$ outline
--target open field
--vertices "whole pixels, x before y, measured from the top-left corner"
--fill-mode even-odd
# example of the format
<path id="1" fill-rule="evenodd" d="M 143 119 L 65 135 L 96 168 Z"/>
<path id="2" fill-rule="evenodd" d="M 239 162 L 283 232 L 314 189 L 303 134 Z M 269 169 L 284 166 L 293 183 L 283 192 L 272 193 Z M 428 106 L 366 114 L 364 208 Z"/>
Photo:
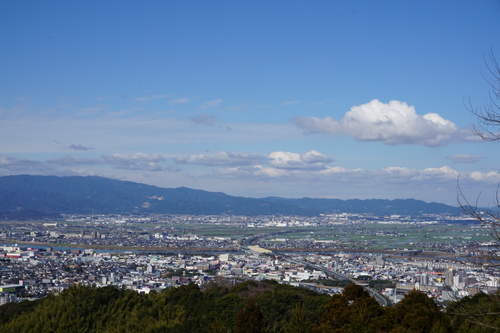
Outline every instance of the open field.
<path id="1" fill-rule="evenodd" d="M 363 251 L 397 251 L 412 250 L 450 252 L 470 251 L 479 247 L 480 243 L 490 241 L 489 229 L 473 223 L 379 223 L 375 222 L 365 223 L 286 227 L 260 226 L 249 227 L 243 223 L 190 223 L 146 222 L 106 223 L 95 221 L 57 221 L 57 228 L 49 221 L 0 221 L 0 227 L 3 232 L 10 231 L 15 233 L 28 235 L 33 234 L 40 235 L 56 232 L 61 235 L 66 235 L 52 241 L 46 239 L 40 240 L 35 237 L 24 238 L 24 242 L 31 242 L 74 247 L 79 245 L 83 248 L 134 250 L 175 250 L 183 245 L 176 246 L 141 243 L 134 244 L 133 239 L 149 235 L 153 238 L 157 234 L 172 237 L 197 237 L 201 239 L 224 239 L 235 244 L 229 248 L 237 248 L 238 244 L 257 244 L 263 247 L 279 250 L 286 249 L 308 250 L 321 252 L 335 249 Z M 104 245 L 95 240 L 79 243 L 78 239 L 71 235 L 87 233 L 97 230 L 107 239 L 120 235 L 130 241 L 126 246 L 119 243 L 115 245 Z M 198 250 L 211 247 L 191 243 L 185 247 Z M 7 242 L 9 237 L 2 237 Z"/>

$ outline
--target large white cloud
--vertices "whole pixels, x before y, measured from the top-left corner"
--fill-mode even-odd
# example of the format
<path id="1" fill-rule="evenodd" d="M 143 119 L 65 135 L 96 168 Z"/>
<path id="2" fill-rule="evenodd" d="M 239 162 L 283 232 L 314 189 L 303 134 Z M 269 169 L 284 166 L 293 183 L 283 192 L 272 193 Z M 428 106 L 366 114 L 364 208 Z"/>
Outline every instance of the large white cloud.
<path id="1" fill-rule="evenodd" d="M 315 117 L 298 117 L 293 120 L 299 127 L 310 133 L 323 133 L 348 135 L 359 141 L 381 141 L 389 145 L 406 144 L 424 144 L 428 146 L 435 146 L 448 144 L 466 138 L 466 130 L 461 130 L 452 122 L 443 118 L 439 114 L 429 113 L 422 116 L 417 114 L 414 107 L 402 102 L 393 100 L 388 103 L 383 103 L 375 99 L 368 103 L 352 107 L 341 120 L 337 121 L 330 117 L 326 117 L 322 119 Z"/>

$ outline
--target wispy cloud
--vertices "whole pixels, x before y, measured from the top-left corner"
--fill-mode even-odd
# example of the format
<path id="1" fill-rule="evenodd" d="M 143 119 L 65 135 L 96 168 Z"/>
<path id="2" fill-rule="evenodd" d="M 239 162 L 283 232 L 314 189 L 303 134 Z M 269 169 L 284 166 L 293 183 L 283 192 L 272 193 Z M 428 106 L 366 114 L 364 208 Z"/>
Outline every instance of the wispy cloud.
<path id="1" fill-rule="evenodd" d="M 136 153 L 137 154 L 129 155 L 116 154 L 102 155 L 97 158 L 81 158 L 70 156 L 48 160 L 48 163 L 68 166 L 77 165 L 108 165 L 115 168 L 121 169 L 136 170 L 159 171 L 163 169 L 161 163 L 167 159 L 164 156 L 156 154 Z"/>
<path id="2" fill-rule="evenodd" d="M 99 115 L 105 111 L 107 107 L 103 106 L 93 106 L 91 107 L 83 108 L 78 110 L 76 113 L 79 116 L 83 117 L 90 116 L 94 116 Z"/>
<path id="3" fill-rule="evenodd" d="M 395 166 L 383 168 L 378 170 L 368 170 L 360 168 L 351 169 L 339 166 L 330 166 L 332 159 L 314 151 L 300 155 L 301 163 L 314 167 L 303 166 L 297 167 L 297 163 L 290 163 L 289 160 L 276 163 L 275 156 L 284 152 L 276 152 L 268 155 L 228 152 L 221 152 L 180 156 L 174 158 L 175 162 L 210 166 L 225 166 L 214 171 L 213 176 L 220 178 L 242 178 L 264 181 L 279 179 L 297 182 L 306 181 L 312 184 L 319 182 L 324 185 L 330 183 L 348 183 L 358 186 L 367 186 L 389 184 L 399 184 L 406 187 L 418 183 L 432 185 L 442 184 L 455 185 L 459 176 L 462 183 L 478 182 L 496 186 L 500 180 L 500 173 L 496 171 L 483 172 L 477 171 L 462 173 L 448 166 L 432 168 L 416 169 Z M 158 154 L 137 153 L 132 155 L 114 154 L 104 155 L 94 158 L 84 158 L 69 156 L 48 160 L 44 162 L 26 159 L 19 159 L 9 156 L 0 156 L 0 170 L 8 171 L 9 174 L 17 174 L 25 172 L 32 172 L 38 174 L 68 174 L 63 170 L 54 168 L 58 166 L 102 165 L 120 169 L 152 171 L 180 171 L 176 166 L 164 166 L 160 165 L 166 161 L 166 157 Z M 320 168 L 313 165 L 317 163 L 326 163 Z M 94 174 L 88 170 L 85 174 Z M 288 157 L 294 154 L 287 152 Z"/>
<path id="4" fill-rule="evenodd" d="M 174 105 L 184 104 L 192 101 L 192 99 L 184 97 L 179 98 L 173 99 L 169 101 L 169 104 Z"/>
<path id="5" fill-rule="evenodd" d="M 147 96 L 137 97 L 133 99 L 134 101 L 143 102 L 148 102 L 157 99 L 162 99 L 167 98 L 170 96 L 163 94 L 159 94 L 155 95 Z"/>
<path id="6" fill-rule="evenodd" d="M 33 160 L 23 159 L 18 159 L 8 156 L 0 156 L 0 170 L 5 170 L 9 172 L 16 173 L 23 173 L 27 172 L 34 173 L 49 173 L 54 171 L 54 169 L 48 165 L 42 162 Z"/>
<path id="7" fill-rule="evenodd" d="M 462 182 L 479 182 L 491 184 L 495 184 L 500 181 L 500 173 L 496 172 L 477 172 L 461 173 L 448 166 L 444 166 L 437 168 L 414 169 L 401 167 L 389 167 L 377 170 L 369 170 L 358 168 L 351 169 L 343 167 L 328 165 L 321 169 L 278 168 L 271 165 L 254 165 L 249 167 L 237 166 L 220 169 L 217 172 L 217 176 L 221 177 L 254 179 L 256 181 L 272 181 L 277 180 L 299 182 L 307 182 L 308 184 L 321 183 L 322 185 L 343 183 L 355 186 L 384 186 L 389 184 L 407 187 L 414 183 L 416 187 L 424 185 L 429 186 L 442 186 L 443 184 L 447 187 L 455 185 L 459 175 Z"/>
<path id="8" fill-rule="evenodd" d="M 158 171 L 162 170 L 161 162 L 165 161 L 165 157 L 155 154 L 136 153 L 136 154 L 129 156 L 124 155 L 120 154 L 104 155 L 101 158 L 104 162 L 114 166 L 114 167 L 118 168 L 134 170 L 139 170 Z"/>
<path id="9" fill-rule="evenodd" d="M 208 184 L 212 184 L 212 190 L 220 191 L 220 183 L 229 184 L 223 191 L 227 193 L 244 190 L 246 194 L 259 192 L 265 195 L 279 195 L 287 197 L 300 196 L 327 197 L 381 198 L 380 193 L 384 193 L 384 197 L 403 198 L 423 198 L 440 202 L 447 201 L 453 204 L 457 179 L 460 174 L 460 183 L 463 189 L 480 189 L 494 192 L 500 180 L 500 173 L 496 171 L 481 172 L 483 171 L 461 172 L 448 166 L 435 167 L 419 169 L 394 166 L 378 169 L 349 168 L 333 165 L 333 159 L 316 151 L 298 153 L 277 151 L 269 154 L 254 154 L 235 152 L 221 152 L 181 155 L 174 158 L 175 163 L 197 165 L 190 174 L 181 171 L 177 165 L 167 165 L 167 157 L 159 154 L 139 153 L 130 155 L 120 154 L 109 154 L 91 158 L 69 156 L 43 161 L 20 159 L 9 156 L 0 156 L 0 175 L 21 174 L 25 173 L 47 175 L 98 175 L 149 183 L 146 179 L 155 178 L 154 184 L 158 186 L 171 187 L 173 183 L 179 186 L 199 186 L 203 180 L 203 188 L 210 190 Z M 124 174 L 118 174 L 116 169 L 127 170 Z M 254 187 L 256 192 L 247 192 Z M 302 189 L 297 192 L 297 187 Z"/>
<path id="10" fill-rule="evenodd" d="M 199 124 L 210 125 L 210 126 L 214 125 L 215 120 L 215 116 L 211 114 L 207 113 L 203 113 L 189 119 L 193 122 L 197 124 Z"/>
<path id="11" fill-rule="evenodd" d="M 402 102 L 393 100 L 388 103 L 383 103 L 375 99 L 368 103 L 352 107 L 341 120 L 337 121 L 330 117 L 326 117 L 322 119 L 315 117 L 299 117 L 292 119 L 298 127 L 311 134 L 317 133 L 341 134 L 350 136 L 359 141 L 380 141 L 390 145 L 409 144 L 423 144 L 429 146 L 438 146 L 468 140 L 472 137 L 470 131 L 458 129 L 454 123 L 443 118 L 439 114 L 431 113 L 421 116 L 417 114 L 414 107 Z"/>
<path id="12" fill-rule="evenodd" d="M 459 154 L 455 154 L 447 157 L 446 158 L 450 160 L 454 163 L 474 163 L 484 158 L 484 156 L 479 155 Z"/>
<path id="13" fill-rule="evenodd" d="M 174 160 L 179 163 L 194 164 L 204 165 L 211 166 L 234 166 L 249 165 L 253 164 L 260 163 L 267 160 L 266 156 L 262 154 L 241 153 L 220 151 L 219 152 L 196 154 L 175 157 Z"/>
<path id="14" fill-rule="evenodd" d="M 51 159 L 47 161 L 48 163 L 66 166 L 83 165 L 92 165 L 103 164 L 103 160 L 99 158 L 84 158 L 67 155 L 67 156 Z"/>
<path id="15" fill-rule="evenodd" d="M 223 100 L 219 98 L 213 100 L 207 101 L 204 103 L 203 103 L 201 107 L 202 109 L 211 108 L 218 106 L 223 102 Z"/>
<path id="16" fill-rule="evenodd" d="M 85 146 L 78 144 L 71 144 L 69 147 L 69 149 L 76 150 L 85 151 L 94 150 L 92 149 L 94 148 Z"/>
<path id="17" fill-rule="evenodd" d="M 252 102 L 244 101 L 236 104 L 232 105 L 227 108 L 228 110 L 237 111 L 247 108 L 251 103 Z"/>
<path id="18" fill-rule="evenodd" d="M 273 152 L 269 154 L 258 154 L 235 152 L 228 152 L 224 151 L 195 154 L 184 156 L 178 156 L 173 159 L 179 163 L 204 165 L 211 166 L 246 166 L 250 165 L 262 167 L 269 167 L 277 169 L 286 169 L 316 170 L 325 169 L 326 165 L 334 161 L 332 158 L 313 150 L 306 153 L 297 153 L 281 151 Z"/>
<path id="19" fill-rule="evenodd" d="M 321 106 L 332 102 L 332 100 L 322 100 L 320 101 L 312 102 L 307 105 L 314 106 Z"/>

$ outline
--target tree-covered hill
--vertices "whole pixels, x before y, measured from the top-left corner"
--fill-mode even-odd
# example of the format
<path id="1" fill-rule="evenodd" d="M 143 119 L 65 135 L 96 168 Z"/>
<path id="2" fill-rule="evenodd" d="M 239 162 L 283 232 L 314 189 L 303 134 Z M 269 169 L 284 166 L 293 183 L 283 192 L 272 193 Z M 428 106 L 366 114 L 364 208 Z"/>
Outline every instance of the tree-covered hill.
<path id="1" fill-rule="evenodd" d="M 271 281 L 247 281 L 230 288 L 216 283 L 202 291 L 194 284 L 164 290 L 160 293 L 139 294 L 134 291 L 109 287 L 100 288 L 80 286 L 71 287 L 57 296 L 52 295 L 40 301 L 7 304 L 0 307 L 0 332 L 10 333 L 31 332 L 41 333 L 50 332 L 114 332 L 236 332 L 423 332 L 494 332 L 493 327 L 500 325 L 500 317 L 488 312 L 493 311 L 491 297 L 483 294 L 452 304 L 449 313 L 442 312 L 432 299 L 417 291 L 409 292 L 403 300 L 394 307 L 382 308 L 362 287 L 352 284 L 346 287 L 342 293 L 331 297 L 305 289 L 276 283 Z M 466 317 L 467 309 L 476 309 L 482 316 Z M 462 315 L 456 315 L 461 310 Z"/>
<path id="2" fill-rule="evenodd" d="M 77 176 L 67 177 L 19 175 L 0 177 L 0 218 L 20 219 L 24 218 L 52 218 L 60 214 L 132 214 L 156 213 L 167 214 L 218 215 L 222 214 L 245 215 L 273 215 L 277 214 L 309 216 L 339 212 L 352 213 L 372 213 L 378 215 L 402 214 L 406 215 L 437 214 L 446 214 L 457 215 L 461 212 L 459 208 L 436 203 L 428 203 L 414 199 L 400 200 L 349 200 L 304 198 L 300 199 L 290 199 L 270 197 L 262 199 L 231 196 L 218 192 L 211 192 L 186 188 L 164 188 L 131 182 L 93 176 L 83 177 Z"/>

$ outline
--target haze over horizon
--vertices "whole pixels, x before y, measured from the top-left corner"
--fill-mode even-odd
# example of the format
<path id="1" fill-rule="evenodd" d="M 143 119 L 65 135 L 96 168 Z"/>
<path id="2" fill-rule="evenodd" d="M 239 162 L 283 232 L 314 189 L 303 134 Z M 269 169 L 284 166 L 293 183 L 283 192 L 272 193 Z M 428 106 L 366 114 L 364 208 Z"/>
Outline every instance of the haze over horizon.
<path id="1" fill-rule="evenodd" d="M 476 120 L 466 109 L 469 100 L 478 107 L 489 102 L 487 61 L 491 51 L 500 59 L 500 2 L 492 0 L 475 2 L 446 0 L 438 2 L 423 1 L 336 1 L 296 2 L 108 1 L 97 3 L 53 1 L 0 2 L 2 83 L 0 91 L 0 176 L 22 174 L 45 175 L 95 175 L 166 187 L 187 187 L 248 197 L 296 197 L 380 199 L 410 198 L 456 205 L 457 182 L 472 201 L 482 192 L 480 205 L 490 205 L 500 180 L 498 143 L 481 141 L 471 130 Z"/>

